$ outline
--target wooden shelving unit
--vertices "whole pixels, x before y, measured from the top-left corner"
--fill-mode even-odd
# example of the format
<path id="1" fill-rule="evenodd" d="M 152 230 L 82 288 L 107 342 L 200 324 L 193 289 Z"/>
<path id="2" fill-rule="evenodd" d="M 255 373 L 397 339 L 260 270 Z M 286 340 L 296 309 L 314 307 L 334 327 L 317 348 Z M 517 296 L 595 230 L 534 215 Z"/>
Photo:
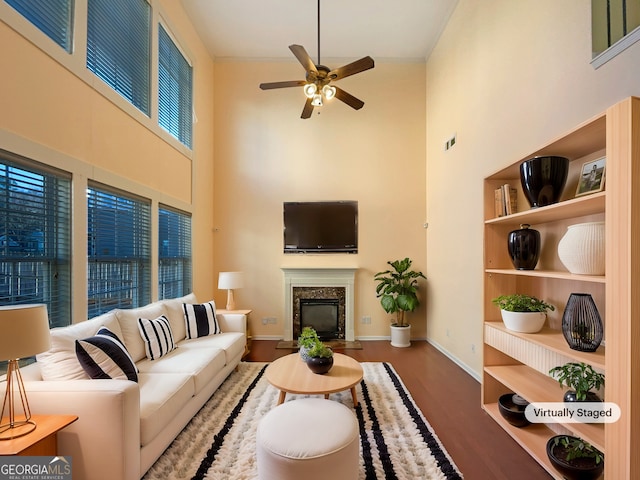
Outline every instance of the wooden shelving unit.
<path id="1" fill-rule="evenodd" d="M 640 99 L 632 97 L 615 105 L 540 149 L 486 178 L 484 182 L 484 277 L 484 330 L 482 407 L 500 425 L 555 478 L 562 478 L 549 462 L 545 450 L 546 441 L 557 432 L 568 432 L 585 439 L 605 453 L 605 479 L 640 479 L 640 406 L 640 230 Z M 549 368 L 570 361 L 585 362 L 606 374 L 605 401 L 617 403 L 622 412 L 620 421 L 609 424 L 537 424 L 522 428 L 513 427 L 502 418 L 498 410 L 497 399 L 502 393 L 515 392 L 532 402 L 560 402 L 565 389 L 548 375 Z M 606 239 L 606 276 L 576 275 L 567 272 L 557 256 L 557 245 L 569 225 L 589 221 L 605 221 Z M 531 210 L 520 188 L 519 166 L 522 161 L 537 155 L 561 155 L 571 159 L 569 178 L 560 203 Z M 569 296 L 573 292 L 591 293 L 605 323 L 605 340 L 597 352 L 578 352 L 569 348 L 560 330 L 562 314 Z M 537 334 L 521 334 L 506 329 L 502 323 L 499 310 L 490 301 L 498 295 L 523 292 L 536 296 L 556 306 L 556 311 L 550 313 L 544 329 Z M 513 268 L 507 252 L 507 235 L 526 222 L 541 233 L 542 245 L 541 258 L 535 271 L 520 271 Z M 605 191 L 574 198 L 579 173 L 584 162 L 606 156 Z M 506 183 L 518 189 L 518 213 L 501 217 L 495 217 L 494 190 Z"/>

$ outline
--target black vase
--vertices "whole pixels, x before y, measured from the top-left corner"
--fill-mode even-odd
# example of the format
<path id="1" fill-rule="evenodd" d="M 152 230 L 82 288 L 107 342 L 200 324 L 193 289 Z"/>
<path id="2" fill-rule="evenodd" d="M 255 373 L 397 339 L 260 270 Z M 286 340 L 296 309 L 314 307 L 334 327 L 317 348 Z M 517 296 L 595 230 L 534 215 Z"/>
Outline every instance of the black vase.
<path id="1" fill-rule="evenodd" d="M 508 249 L 511 260 L 515 268 L 519 270 L 531 270 L 535 269 L 539 258 L 540 248 L 540 234 L 537 230 L 531 229 L 529 224 L 521 224 L 519 230 L 511 231 L 508 236 Z"/>
<path id="2" fill-rule="evenodd" d="M 310 357 L 306 362 L 307 365 L 312 372 L 316 374 L 323 374 L 328 373 L 331 369 L 333 365 L 334 361 L 333 357 Z"/>
<path id="3" fill-rule="evenodd" d="M 524 161 L 520 166 L 520 175 L 523 191 L 531 207 L 535 208 L 552 204 L 559 201 L 567 179 L 569 166 L 569 159 L 564 157 L 556 156 L 540 156 Z"/>
<path id="4" fill-rule="evenodd" d="M 571 293 L 562 317 L 562 331 L 564 337 L 571 349 L 587 352 L 595 352 L 603 338 L 603 326 L 602 321 L 594 301 L 590 294 L 582 293 Z"/>

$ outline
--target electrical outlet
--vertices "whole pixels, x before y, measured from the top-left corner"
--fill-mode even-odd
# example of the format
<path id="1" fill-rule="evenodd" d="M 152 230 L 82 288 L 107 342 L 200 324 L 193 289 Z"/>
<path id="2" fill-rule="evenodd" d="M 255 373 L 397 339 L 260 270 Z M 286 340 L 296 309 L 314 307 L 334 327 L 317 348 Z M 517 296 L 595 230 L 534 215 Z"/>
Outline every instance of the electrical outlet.
<path id="1" fill-rule="evenodd" d="M 472 353 L 476 353 L 476 349 L 475 344 L 471 344 L 471 351 Z"/>
<path id="2" fill-rule="evenodd" d="M 371 324 L 371 317 L 369 316 L 363 316 L 362 319 L 362 324 Z"/>
<path id="3" fill-rule="evenodd" d="M 275 317 L 268 317 L 268 323 L 273 324 L 277 324 L 277 318 Z"/>

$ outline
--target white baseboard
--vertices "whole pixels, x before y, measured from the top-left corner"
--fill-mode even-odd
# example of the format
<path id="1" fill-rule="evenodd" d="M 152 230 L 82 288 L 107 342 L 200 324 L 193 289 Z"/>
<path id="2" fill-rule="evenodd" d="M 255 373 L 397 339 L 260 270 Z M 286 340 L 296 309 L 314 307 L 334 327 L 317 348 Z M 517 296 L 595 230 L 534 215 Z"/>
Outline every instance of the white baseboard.
<path id="1" fill-rule="evenodd" d="M 433 346 L 439 351 L 460 367 L 478 382 L 481 383 L 481 379 L 477 372 L 476 372 L 470 367 L 452 354 L 439 344 L 431 339 L 427 339 L 427 342 Z"/>

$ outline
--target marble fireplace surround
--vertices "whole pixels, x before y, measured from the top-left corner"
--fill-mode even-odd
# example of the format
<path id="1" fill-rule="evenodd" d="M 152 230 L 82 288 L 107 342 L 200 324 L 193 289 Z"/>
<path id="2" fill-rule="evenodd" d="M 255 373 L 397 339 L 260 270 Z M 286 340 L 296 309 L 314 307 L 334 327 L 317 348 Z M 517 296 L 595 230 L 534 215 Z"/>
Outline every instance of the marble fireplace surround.
<path id="1" fill-rule="evenodd" d="M 284 299 L 285 303 L 284 334 L 284 341 L 292 341 L 294 329 L 294 287 L 317 287 L 344 288 L 345 316 L 344 340 L 349 341 L 355 341 L 354 326 L 354 292 L 355 274 L 357 269 L 353 268 L 282 268 L 284 275 Z"/>

